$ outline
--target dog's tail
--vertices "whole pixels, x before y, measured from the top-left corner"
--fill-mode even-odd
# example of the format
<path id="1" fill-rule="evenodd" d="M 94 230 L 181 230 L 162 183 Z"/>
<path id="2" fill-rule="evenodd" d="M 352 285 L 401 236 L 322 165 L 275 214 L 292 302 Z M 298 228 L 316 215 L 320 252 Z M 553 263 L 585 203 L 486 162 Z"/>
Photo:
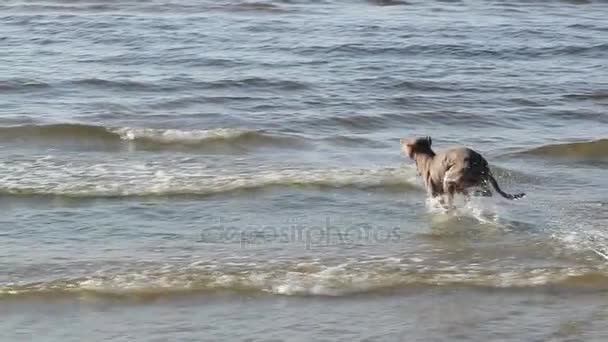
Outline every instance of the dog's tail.
<path id="1" fill-rule="evenodd" d="M 525 193 L 509 194 L 502 191 L 499 186 L 496 180 L 493 176 L 492 174 L 489 174 L 487 178 L 494 188 L 499 194 L 505 198 L 512 200 L 523 198 L 526 194 Z"/>

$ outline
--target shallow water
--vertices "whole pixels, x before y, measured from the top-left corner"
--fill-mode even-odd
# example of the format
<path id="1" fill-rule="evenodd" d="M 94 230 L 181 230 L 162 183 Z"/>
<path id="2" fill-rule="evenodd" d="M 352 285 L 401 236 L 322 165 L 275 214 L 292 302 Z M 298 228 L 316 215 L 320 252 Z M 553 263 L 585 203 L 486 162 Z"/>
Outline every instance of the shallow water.
<path id="1" fill-rule="evenodd" d="M 259 1 L 126 1 L 10 0 L 0 4 L 0 220 L 0 339 L 41 341 L 120 340 L 338 341 L 459 340 L 605 340 L 608 280 L 607 187 L 608 146 L 607 5 L 604 1 Z M 399 155 L 399 138 L 431 134 L 436 149 L 463 143 L 486 155 L 504 191 L 528 193 L 525 199 L 512 202 L 497 198 L 477 198 L 448 215 L 429 204 L 411 163 Z"/>

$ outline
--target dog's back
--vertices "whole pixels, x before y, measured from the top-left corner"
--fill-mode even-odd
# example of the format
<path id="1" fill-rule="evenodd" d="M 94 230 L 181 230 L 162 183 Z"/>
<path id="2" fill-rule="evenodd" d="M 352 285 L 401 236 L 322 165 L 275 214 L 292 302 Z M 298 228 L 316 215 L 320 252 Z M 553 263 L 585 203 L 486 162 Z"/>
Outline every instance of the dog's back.
<path id="1" fill-rule="evenodd" d="M 436 156 L 433 164 L 434 172 L 441 179 L 449 178 L 452 182 L 457 183 L 458 187 L 468 187 L 477 185 L 483 182 L 489 173 L 489 169 L 487 161 L 480 154 L 473 150 L 465 147 L 457 147 L 439 152 Z"/>

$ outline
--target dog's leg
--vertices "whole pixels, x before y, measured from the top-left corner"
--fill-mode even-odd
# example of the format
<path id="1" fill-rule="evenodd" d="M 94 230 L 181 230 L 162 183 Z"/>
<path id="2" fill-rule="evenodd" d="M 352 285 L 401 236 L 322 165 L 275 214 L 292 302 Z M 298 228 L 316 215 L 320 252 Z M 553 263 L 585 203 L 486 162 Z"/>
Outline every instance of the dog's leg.
<path id="1" fill-rule="evenodd" d="M 456 190 L 456 186 L 458 182 L 455 181 L 453 175 L 452 175 L 448 173 L 444 176 L 443 183 L 443 191 L 445 195 L 446 201 L 446 205 L 448 210 L 453 209 L 453 201 Z"/>
<path id="2" fill-rule="evenodd" d="M 438 201 L 442 208 L 447 209 L 446 204 L 446 203 L 444 195 L 442 195 L 437 197 L 438 199 Z"/>
<path id="3" fill-rule="evenodd" d="M 471 200 L 471 197 L 469 192 L 466 188 L 462 188 L 460 191 L 463 195 L 464 196 L 465 204 L 469 204 Z"/>
<path id="4" fill-rule="evenodd" d="M 440 192 L 436 192 L 434 191 L 430 193 L 430 197 L 433 199 L 437 199 L 437 200 L 439 204 L 442 208 L 447 209 L 446 205 L 445 194 Z"/>
<path id="5" fill-rule="evenodd" d="M 453 201 L 454 203 L 454 197 L 456 188 L 454 184 L 452 183 L 450 183 L 447 188 L 446 195 L 446 205 L 448 210 L 450 210 L 454 208 Z"/>

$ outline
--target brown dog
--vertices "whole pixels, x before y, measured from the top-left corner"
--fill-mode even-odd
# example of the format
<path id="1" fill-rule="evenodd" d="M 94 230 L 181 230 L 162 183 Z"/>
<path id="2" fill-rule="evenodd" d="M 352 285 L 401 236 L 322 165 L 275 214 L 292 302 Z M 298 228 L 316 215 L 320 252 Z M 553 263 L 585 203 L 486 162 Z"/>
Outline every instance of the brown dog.
<path id="1" fill-rule="evenodd" d="M 433 197 L 444 196 L 447 201 L 440 199 L 442 204 L 452 207 L 453 198 L 456 193 L 462 193 L 468 201 L 469 196 L 467 188 L 478 186 L 483 187 L 484 193 L 491 194 L 488 184 L 489 182 L 499 194 L 508 199 L 516 199 L 524 197 L 525 193 L 513 194 L 508 194 L 502 191 L 492 175 L 487 162 L 480 154 L 468 148 L 462 147 L 449 149 L 436 154 L 431 148 L 432 141 L 430 137 L 412 139 L 401 139 L 401 151 L 415 161 L 418 173 L 423 179 L 428 192 Z"/>

